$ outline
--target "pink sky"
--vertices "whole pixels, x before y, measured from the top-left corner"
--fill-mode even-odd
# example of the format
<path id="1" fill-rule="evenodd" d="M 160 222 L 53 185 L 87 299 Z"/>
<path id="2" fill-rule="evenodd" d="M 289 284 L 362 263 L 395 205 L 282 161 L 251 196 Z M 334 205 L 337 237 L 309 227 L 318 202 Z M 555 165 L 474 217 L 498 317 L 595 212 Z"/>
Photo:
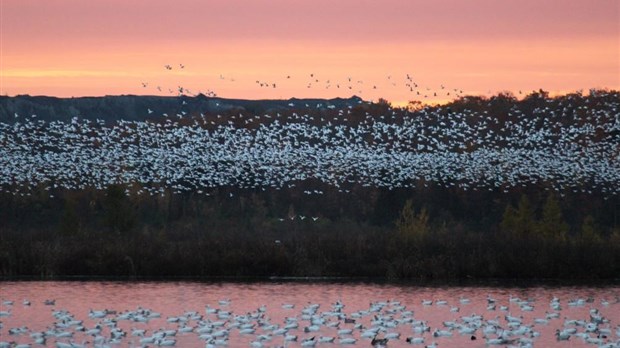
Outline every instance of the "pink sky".
<path id="1" fill-rule="evenodd" d="M 620 3 L 616 0 L 557 0 L 553 1 L 479 0 L 337 0 L 230 0 L 226 1 L 184 0 L 179 1 L 147 0 L 1 0 L 1 94 L 28 94 L 66 96 L 118 94 L 167 94 L 181 86 L 193 92 L 213 90 L 221 96 L 240 98 L 345 97 L 356 94 L 366 99 L 386 98 L 399 104 L 412 99 L 439 100 L 449 98 L 446 91 L 455 88 L 471 94 L 484 94 L 507 90 L 528 92 L 539 87 L 556 93 L 592 88 L 620 88 Z M 413 92 L 405 85 L 408 73 L 419 86 Z M 278 86 L 261 88 L 256 80 Z M 174 69 L 164 69 L 169 63 Z"/>

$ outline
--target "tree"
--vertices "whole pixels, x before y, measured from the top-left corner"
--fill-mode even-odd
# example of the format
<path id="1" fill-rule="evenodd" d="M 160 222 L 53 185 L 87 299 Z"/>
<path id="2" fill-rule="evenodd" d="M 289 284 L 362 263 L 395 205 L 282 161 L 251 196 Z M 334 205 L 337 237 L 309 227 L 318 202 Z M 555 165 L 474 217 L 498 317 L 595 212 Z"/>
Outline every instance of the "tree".
<path id="1" fill-rule="evenodd" d="M 428 232 L 429 228 L 428 223 L 429 217 L 426 208 L 422 208 L 418 215 L 416 213 L 411 200 L 407 200 L 402 210 L 399 218 L 396 224 L 400 240 L 408 244 L 412 242 L 415 243 L 420 241 Z"/>
<path id="2" fill-rule="evenodd" d="M 423 109 L 424 106 L 421 101 L 417 100 L 410 100 L 407 105 L 407 110 L 411 112 L 419 111 L 419 110 Z"/>
<path id="3" fill-rule="evenodd" d="M 516 209 L 509 204 L 504 211 L 503 218 L 501 224 L 501 230 L 506 233 L 508 233 L 515 237 L 524 238 L 531 236 L 534 228 L 534 215 L 527 196 L 522 195 L 517 208 Z"/>
<path id="4" fill-rule="evenodd" d="M 125 193 L 123 186 L 119 185 L 110 185 L 106 191 L 106 196 L 104 200 L 104 204 L 106 225 L 114 232 L 118 234 L 129 231 L 133 226 L 135 218 L 133 212 L 130 202 Z"/>
<path id="5" fill-rule="evenodd" d="M 382 106 L 389 108 L 393 107 L 392 106 L 390 102 L 387 99 L 383 98 L 379 98 L 376 104 Z"/>
<path id="6" fill-rule="evenodd" d="M 544 99 L 548 99 L 549 97 L 549 92 L 542 89 L 537 90 L 539 91 L 533 91 L 524 98 L 524 100 Z"/>
<path id="7" fill-rule="evenodd" d="M 517 212 L 515 208 L 509 203 L 505 208 L 500 226 L 501 231 L 505 234 L 512 235 L 516 234 L 517 222 Z"/>
<path id="8" fill-rule="evenodd" d="M 79 221 L 78 216 L 75 209 L 75 202 L 67 198 L 64 203 L 64 206 L 61 219 L 59 225 L 59 231 L 62 235 L 70 237 L 78 235 L 79 229 Z"/>
<path id="9" fill-rule="evenodd" d="M 581 236 L 582 240 L 586 243 L 597 243 L 602 241 L 601 237 L 597 231 L 598 229 L 595 224 L 594 218 L 590 215 L 587 215 L 584 219 L 581 228 Z"/>
<path id="10" fill-rule="evenodd" d="M 404 278 L 421 275 L 423 271 L 421 262 L 425 249 L 423 245 L 425 238 L 429 231 L 428 221 L 429 217 L 426 209 L 422 208 L 419 213 L 416 213 L 411 200 L 407 200 L 396 223 L 396 234 L 389 244 L 389 253 L 391 257 L 391 264 L 388 273 L 388 277 Z"/>
<path id="11" fill-rule="evenodd" d="M 569 227 L 563 218 L 561 209 L 557 200 L 553 194 L 549 194 L 543 207 L 542 218 L 538 225 L 539 232 L 542 237 L 549 240 L 564 241 Z"/>
<path id="12" fill-rule="evenodd" d="M 527 238 L 531 236 L 534 229 L 534 214 L 531 205 L 526 195 L 522 195 L 519 202 L 516 215 L 517 233 L 520 237 Z"/>

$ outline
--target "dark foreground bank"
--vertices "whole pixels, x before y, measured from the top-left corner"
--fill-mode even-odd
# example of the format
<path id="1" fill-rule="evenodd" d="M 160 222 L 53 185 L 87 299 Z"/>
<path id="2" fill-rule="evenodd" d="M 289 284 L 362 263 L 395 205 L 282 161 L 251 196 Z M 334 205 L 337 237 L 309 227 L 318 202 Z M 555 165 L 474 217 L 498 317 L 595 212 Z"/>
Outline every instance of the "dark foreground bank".
<path id="1" fill-rule="evenodd" d="M 615 279 L 620 273 L 620 230 L 618 223 L 619 199 L 572 193 L 560 198 L 539 187 L 515 189 L 510 192 L 464 191 L 431 185 L 427 188 L 394 190 L 356 187 L 347 194 L 325 187 L 322 196 L 303 195 L 304 185 L 288 190 L 261 190 L 217 189 L 209 196 L 190 193 L 141 196 L 126 192 L 124 186 L 113 185 L 106 190 L 57 191 L 52 194 L 42 189 L 27 197 L 0 192 L 0 275 L 44 277 L 74 276 L 211 277 L 365 277 L 395 279 L 488 279 L 498 278 Z"/>

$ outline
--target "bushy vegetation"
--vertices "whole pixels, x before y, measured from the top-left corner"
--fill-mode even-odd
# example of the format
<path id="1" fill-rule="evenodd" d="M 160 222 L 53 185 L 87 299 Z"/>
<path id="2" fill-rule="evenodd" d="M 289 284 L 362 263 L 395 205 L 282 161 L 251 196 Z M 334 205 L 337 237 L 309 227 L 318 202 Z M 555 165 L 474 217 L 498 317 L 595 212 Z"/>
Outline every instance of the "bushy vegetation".
<path id="1" fill-rule="evenodd" d="M 112 185 L 107 190 L 53 191 L 42 189 L 29 196 L 0 193 L 0 274 L 4 276 L 26 275 L 48 277 L 75 275 L 133 276 L 304 276 L 375 277 L 397 279 L 426 278 L 613 278 L 620 274 L 620 227 L 618 223 L 620 201 L 578 192 L 568 193 L 562 198 L 540 186 L 532 186 L 508 192 L 468 191 L 431 185 L 416 189 L 387 189 L 355 187 L 347 194 L 326 186 L 322 195 L 306 195 L 301 181 L 296 187 L 285 190 L 247 190 L 219 188 L 210 196 L 191 193 L 173 194 L 168 191 L 156 196 L 139 195 L 124 186 Z"/>

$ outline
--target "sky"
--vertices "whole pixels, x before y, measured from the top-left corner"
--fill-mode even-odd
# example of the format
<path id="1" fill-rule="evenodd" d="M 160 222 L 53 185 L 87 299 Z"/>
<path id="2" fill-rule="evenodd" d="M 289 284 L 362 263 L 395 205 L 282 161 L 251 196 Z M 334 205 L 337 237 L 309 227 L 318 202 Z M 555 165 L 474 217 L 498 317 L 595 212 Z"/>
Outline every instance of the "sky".
<path id="1" fill-rule="evenodd" d="M 441 102 L 462 94 L 488 95 L 507 90 L 519 96 L 541 88 L 554 94 L 599 88 L 620 89 L 620 0 L 263 0 L 52 0 L 0 0 L 0 95 L 28 94 L 67 97 L 128 94 L 177 95 L 181 89 L 188 94 L 213 92 L 222 97 L 250 99 L 304 97 L 330 98 L 357 95 L 368 100 L 384 98 L 398 105 L 410 101 Z"/>

